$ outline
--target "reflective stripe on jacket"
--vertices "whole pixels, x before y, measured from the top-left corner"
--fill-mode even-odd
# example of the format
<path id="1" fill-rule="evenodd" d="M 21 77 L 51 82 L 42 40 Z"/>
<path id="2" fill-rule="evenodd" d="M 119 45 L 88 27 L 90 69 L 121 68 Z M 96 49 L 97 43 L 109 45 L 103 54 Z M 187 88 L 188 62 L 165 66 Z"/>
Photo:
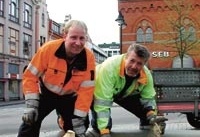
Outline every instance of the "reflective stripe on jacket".
<path id="1" fill-rule="evenodd" d="M 113 96 L 117 95 L 122 90 L 125 85 L 126 80 L 125 79 L 124 68 L 125 70 L 125 56 L 124 54 L 122 55 L 118 55 L 111 57 L 106 60 L 101 64 L 99 64 L 96 68 L 96 79 L 95 83 L 94 100 L 94 109 L 97 114 L 97 123 L 99 130 L 105 129 L 107 126 L 110 115 L 111 115 L 109 109 L 111 108 L 113 101 Z M 130 87 L 126 90 L 124 97 L 127 96 L 132 95 L 136 93 L 135 91 L 138 91 L 138 89 L 141 96 L 141 102 L 147 109 L 149 106 L 154 109 L 156 108 L 156 105 L 154 97 L 156 93 L 153 85 L 153 81 L 152 76 L 150 72 L 147 67 L 144 66 L 140 73 L 140 77 L 138 79 L 134 80 Z"/>
<path id="2" fill-rule="evenodd" d="M 34 56 L 23 75 L 23 91 L 25 95 L 32 93 L 39 94 L 40 90 L 39 85 L 39 77 L 41 77 L 43 83 L 48 90 L 56 94 L 61 95 L 69 94 L 73 92 L 76 92 L 78 96 L 75 105 L 75 114 L 79 116 L 86 116 L 90 108 L 91 103 L 93 98 L 94 84 L 95 59 L 93 54 L 88 48 L 84 48 L 84 50 L 79 54 L 75 60 L 72 68 L 67 67 L 66 56 L 65 48 L 63 38 L 58 40 L 50 41 L 43 45 Z M 71 74 L 69 74 L 69 69 L 71 69 Z"/>

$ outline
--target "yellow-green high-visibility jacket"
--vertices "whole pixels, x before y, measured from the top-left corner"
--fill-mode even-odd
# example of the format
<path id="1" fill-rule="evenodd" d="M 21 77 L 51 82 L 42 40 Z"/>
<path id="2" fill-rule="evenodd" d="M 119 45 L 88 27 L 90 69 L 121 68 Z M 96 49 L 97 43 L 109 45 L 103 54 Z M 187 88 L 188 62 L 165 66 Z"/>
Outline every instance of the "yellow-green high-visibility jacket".
<path id="1" fill-rule="evenodd" d="M 113 96 L 117 95 L 123 88 L 124 87 L 126 82 L 125 77 L 124 71 L 125 67 L 125 54 L 121 54 L 123 55 L 117 55 L 109 58 L 102 63 L 97 66 L 96 67 L 96 78 L 95 82 L 94 101 L 94 111 L 96 112 L 97 116 L 97 124 L 99 131 L 104 130 L 107 126 L 110 115 L 110 113 L 109 109 L 111 108 L 113 101 Z M 154 109 L 156 109 L 156 105 L 154 97 L 155 97 L 155 89 L 154 89 L 152 76 L 150 70 L 146 67 L 144 66 L 140 73 L 140 77 L 134 81 L 126 91 L 124 97 L 126 96 L 133 95 L 135 90 L 139 90 L 141 97 L 141 102 L 144 106 L 145 107 L 149 107 L 149 106 Z"/>

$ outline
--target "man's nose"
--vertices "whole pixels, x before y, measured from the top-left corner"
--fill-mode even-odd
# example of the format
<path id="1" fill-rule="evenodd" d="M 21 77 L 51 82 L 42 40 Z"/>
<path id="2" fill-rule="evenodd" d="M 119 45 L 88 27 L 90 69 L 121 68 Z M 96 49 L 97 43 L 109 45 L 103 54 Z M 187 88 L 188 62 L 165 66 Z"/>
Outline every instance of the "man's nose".
<path id="1" fill-rule="evenodd" d="M 131 66 L 131 68 L 136 69 L 137 67 L 137 63 L 133 63 Z"/>
<path id="2" fill-rule="evenodd" d="M 80 45 L 82 43 L 80 39 L 77 39 L 76 42 L 77 45 Z"/>

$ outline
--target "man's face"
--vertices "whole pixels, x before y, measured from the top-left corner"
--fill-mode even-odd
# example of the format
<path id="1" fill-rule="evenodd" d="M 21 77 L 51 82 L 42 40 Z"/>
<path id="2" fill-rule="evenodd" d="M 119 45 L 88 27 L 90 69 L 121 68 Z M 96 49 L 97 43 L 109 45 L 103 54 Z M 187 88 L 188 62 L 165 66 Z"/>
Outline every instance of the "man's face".
<path id="1" fill-rule="evenodd" d="M 143 67 L 145 64 L 145 60 L 142 58 L 138 57 L 136 53 L 133 51 L 129 53 L 125 59 L 125 71 L 127 75 L 132 77 L 137 75 Z"/>
<path id="2" fill-rule="evenodd" d="M 66 36 L 64 36 L 65 44 L 66 52 L 68 56 L 72 56 L 72 57 L 78 54 L 83 50 L 86 40 L 86 33 L 84 29 L 78 26 L 72 26 L 71 28 L 70 26 L 68 33 L 64 35 Z"/>

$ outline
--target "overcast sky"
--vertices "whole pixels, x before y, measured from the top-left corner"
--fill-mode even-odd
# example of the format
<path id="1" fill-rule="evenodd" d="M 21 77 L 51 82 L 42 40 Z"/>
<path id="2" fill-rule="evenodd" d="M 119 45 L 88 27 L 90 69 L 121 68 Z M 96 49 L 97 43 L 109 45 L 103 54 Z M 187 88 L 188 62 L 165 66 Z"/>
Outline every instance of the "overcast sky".
<path id="1" fill-rule="evenodd" d="M 63 23 L 65 18 L 65 15 L 71 14 L 72 18 L 72 19 L 76 19 L 84 21 L 87 24 L 90 36 L 94 44 L 98 45 L 99 44 L 115 42 L 119 42 L 119 28 L 118 23 L 114 20 L 117 18 L 118 14 L 118 0 L 46 0 L 48 12 L 51 19 L 59 23 Z"/>

